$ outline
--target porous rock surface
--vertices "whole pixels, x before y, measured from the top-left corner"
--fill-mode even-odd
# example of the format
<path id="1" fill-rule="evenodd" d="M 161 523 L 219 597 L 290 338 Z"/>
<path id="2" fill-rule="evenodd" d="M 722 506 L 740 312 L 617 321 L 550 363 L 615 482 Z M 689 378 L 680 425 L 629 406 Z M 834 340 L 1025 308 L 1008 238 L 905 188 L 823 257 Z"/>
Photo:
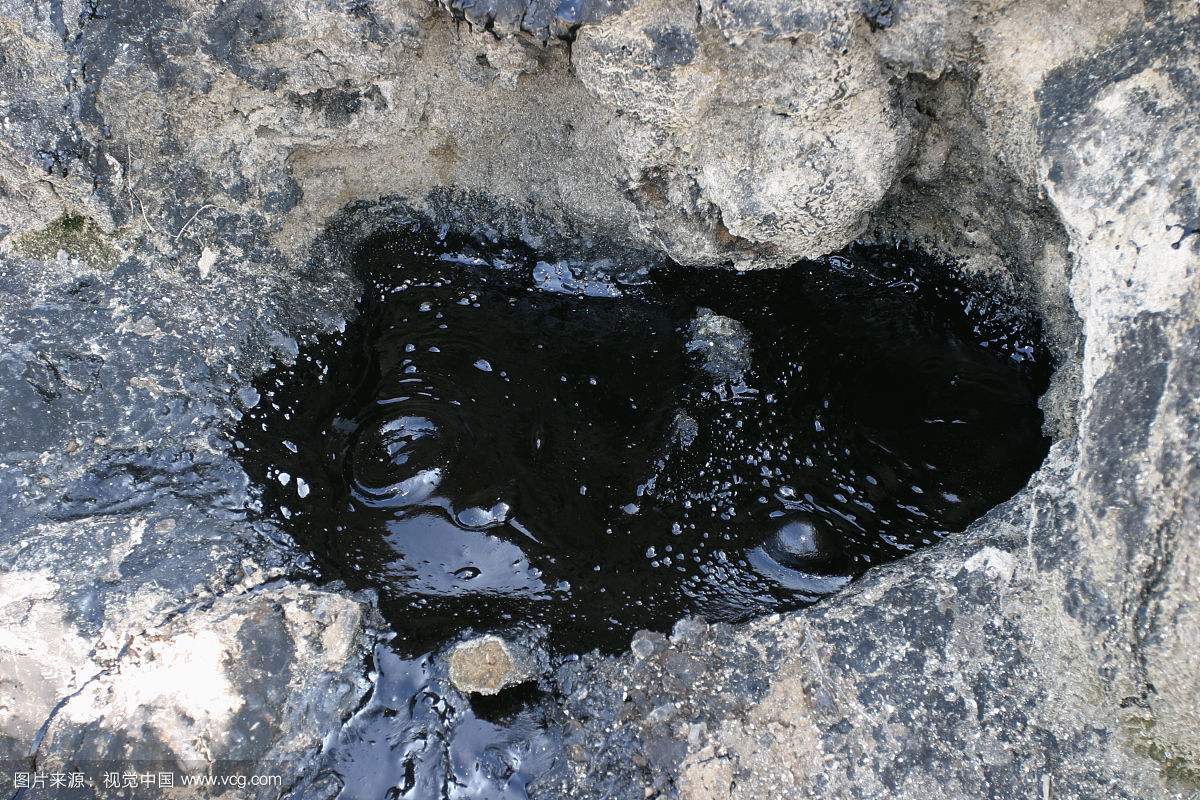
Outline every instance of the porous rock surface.
<path id="1" fill-rule="evenodd" d="M 446 3 L 403 0 L 105 2 L 0 0 L 0 736 L 5 766 L 123 758 L 270 763 L 291 784 L 316 765 L 323 740 L 361 703 L 378 620 L 369 597 L 289 579 L 305 557 L 267 523 L 253 521 L 254 493 L 231 454 L 231 431 L 242 409 L 265 400 L 249 384 L 272 358 L 294 358 L 303 337 L 337 328 L 356 296 L 344 251 L 371 230 L 424 215 L 492 239 L 505 235 L 579 256 L 650 251 L 690 264 L 777 266 L 863 239 L 902 239 L 991 279 L 1039 311 L 1060 368 L 1043 404 L 1057 444 L 1027 488 L 958 537 L 867 575 L 842 594 L 808 610 L 732 628 L 685 620 L 670 636 L 640 633 L 628 655 L 564 663 L 553 678 L 564 765 L 527 787 L 538 797 L 1194 797 L 1200 789 L 1200 475 L 1200 321 L 1196 255 L 1200 250 L 1200 9 L 1181 0 L 751 0 Z"/>
<path id="2" fill-rule="evenodd" d="M 532 661 L 529 655 L 501 637 L 489 634 L 471 639 L 455 646 L 448 655 L 448 672 L 450 681 L 456 690 L 465 694 L 474 693 L 493 695 L 508 687 L 521 683 L 533 677 Z"/>

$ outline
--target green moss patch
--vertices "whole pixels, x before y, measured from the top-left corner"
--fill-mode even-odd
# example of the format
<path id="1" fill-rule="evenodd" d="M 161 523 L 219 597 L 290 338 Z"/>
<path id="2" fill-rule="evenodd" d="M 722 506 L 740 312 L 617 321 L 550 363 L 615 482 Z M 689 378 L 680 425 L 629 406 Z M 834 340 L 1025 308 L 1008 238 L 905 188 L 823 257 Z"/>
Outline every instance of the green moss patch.
<path id="1" fill-rule="evenodd" d="M 103 233 L 93 220 L 79 215 L 66 214 L 42 230 L 24 234 L 14 242 L 14 251 L 19 255 L 30 258 L 45 259 L 56 258 L 59 251 L 65 252 L 69 257 L 86 261 L 101 269 L 111 269 L 116 265 L 121 251 L 111 243 L 111 237 Z"/>

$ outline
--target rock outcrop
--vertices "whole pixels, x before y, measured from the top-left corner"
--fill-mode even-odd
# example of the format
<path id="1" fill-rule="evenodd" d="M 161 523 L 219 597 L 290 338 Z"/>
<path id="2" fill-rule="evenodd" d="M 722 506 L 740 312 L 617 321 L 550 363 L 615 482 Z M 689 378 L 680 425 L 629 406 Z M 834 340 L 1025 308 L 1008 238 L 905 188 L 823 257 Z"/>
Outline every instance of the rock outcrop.
<path id="1" fill-rule="evenodd" d="M 14 769 L 129 759 L 210 765 L 226 759 L 275 765 L 287 786 L 312 772 L 323 743 L 369 691 L 365 662 L 381 625 L 369 596 L 294 581 L 306 556 L 254 513 L 254 492 L 233 456 L 232 423 L 261 398 L 250 383 L 271 359 L 293 359 L 303 338 L 339 327 L 358 292 L 345 253 L 372 230 L 424 216 L 488 239 L 512 236 L 571 258 L 637 259 L 639 250 L 697 265 L 779 266 L 862 239 L 908 241 L 1001 285 L 1039 313 L 1060 368 L 1043 404 L 1057 444 L 1027 488 L 965 532 L 911 558 L 874 570 L 841 595 L 805 611 L 733 628 L 687 621 L 670 636 L 640 634 L 631 654 L 563 663 L 552 682 L 567 766 L 529 784 L 534 796 L 823 797 L 1189 797 L 1200 791 L 1200 473 L 1200 183 L 1200 8 L 1180 1 L 752 0 L 446 3 L 413 1 L 0 2 L 0 680 L 0 753 Z"/>

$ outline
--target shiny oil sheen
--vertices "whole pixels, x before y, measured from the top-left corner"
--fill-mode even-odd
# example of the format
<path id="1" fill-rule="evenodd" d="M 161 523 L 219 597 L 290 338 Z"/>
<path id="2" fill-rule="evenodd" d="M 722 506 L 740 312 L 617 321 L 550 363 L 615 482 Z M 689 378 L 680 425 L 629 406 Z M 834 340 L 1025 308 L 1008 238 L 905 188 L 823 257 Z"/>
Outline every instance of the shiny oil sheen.
<path id="1" fill-rule="evenodd" d="M 866 570 L 957 531 L 1020 488 L 1048 450 L 1036 401 L 1050 373 L 1028 316 L 912 252 L 860 247 L 784 270 L 753 272 L 668 268 L 614 278 L 601 267 L 546 259 L 532 251 L 446 240 L 416 229 L 370 241 L 358 258 L 365 287 L 358 318 L 341 334 L 317 342 L 258 382 L 259 399 L 236 432 L 243 462 L 262 485 L 262 507 L 318 558 L 324 576 L 379 590 L 384 613 L 401 633 L 400 648 L 415 655 L 462 631 L 546 625 L 555 650 L 621 649 L 638 628 L 665 628 L 685 613 L 729 621 L 814 602 Z"/>

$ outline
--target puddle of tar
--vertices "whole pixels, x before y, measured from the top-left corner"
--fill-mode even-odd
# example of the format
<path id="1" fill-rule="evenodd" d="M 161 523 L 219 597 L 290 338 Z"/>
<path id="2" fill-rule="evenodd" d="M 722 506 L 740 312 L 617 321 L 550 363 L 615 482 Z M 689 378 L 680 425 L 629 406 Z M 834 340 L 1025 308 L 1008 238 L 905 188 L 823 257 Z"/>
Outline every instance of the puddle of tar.
<path id="1" fill-rule="evenodd" d="M 838 589 L 863 571 L 955 532 L 1019 489 L 1046 454 L 1037 399 L 1050 372 L 1029 317 L 911 252 L 861 247 L 784 270 L 752 272 L 671 268 L 616 278 L 593 265 L 550 261 L 528 250 L 449 241 L 416 230 L 371 241 L 358 259 L 365 285 L 359 316 L 343 333 L 316 342 L 257 383 L 258 400 L 237 430 L 239 454 L 262 488 L 263 513 L 272 516 L 317 558 L 323 576 L 377 590 L 402 652 L 415 657 L 461 632 L 544 627 L 553 651 L 620 650 L 638 628 L 665 629 L 686 613 L 730 621 L 809 603 Z"/>
<path id="2" fill-rule="evenodd" d="M 622 650 L 638 628 L 664 629 L 688 613 L 728 622 L 807 604 L 836 591 L 864 571 L 957 531 L 1020 488 L 1047 453 L 1036 402 L 1050 376 L 1030 317 L 913 252 L 861 247 L 785 270 L 756 272 L 671 268 L 616 274 L 606 265 L 552 261 L 521 247 L 484 247 L 415 230 L 370 241 L 358 259 L 365 287 L 358 317 L 340 334 L 317 341 L 260 380 L 236 435 L 241 460 L 261 487 L 262 514 L 273 519 L 314 555 L 319 576 L 374 589 L 398 637 L 375 650 L 372 696 L 331 743 L 317 781 L 334 779 L 342 798 L 524 798 L 529 781 L 552 773 L 562 754 L 535 688 L 508 690 L 486 709 L 447 688 L 444 663 L 429 654 L 466 631 L 532 635 L 558 654 Z"/>

